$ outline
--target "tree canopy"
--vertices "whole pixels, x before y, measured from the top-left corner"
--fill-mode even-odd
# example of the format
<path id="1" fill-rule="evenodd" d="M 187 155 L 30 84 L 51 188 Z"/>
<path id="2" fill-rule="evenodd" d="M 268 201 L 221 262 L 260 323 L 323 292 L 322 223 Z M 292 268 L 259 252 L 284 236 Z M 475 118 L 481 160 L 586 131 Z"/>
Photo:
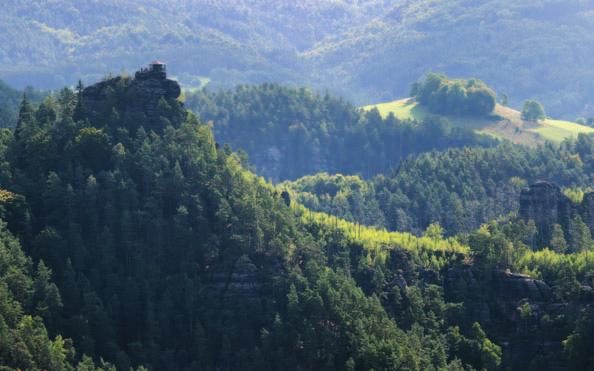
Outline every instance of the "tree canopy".
<path id="1" fill-rule="evenodd" d="M 524 103 L 521 115 L 523 120 L 533 121 L 542 120 L 546 118 L 544 107 L 538 102 L 533 100 L 528 100 L 524 102 Z"/>
<path id="2" fill-rule="evenodd" d="M 496 104 L 496 93 L 483 82 L 476 79 L 462 80 L 450 79 L 446 76 L 442 74 L 430 73 L 421 81 L 413 86 L 412 95 L 417 101 L 428 108 L 431 112 L 439 114 L 467 114 L 483 116 L 491 114 Z"/>

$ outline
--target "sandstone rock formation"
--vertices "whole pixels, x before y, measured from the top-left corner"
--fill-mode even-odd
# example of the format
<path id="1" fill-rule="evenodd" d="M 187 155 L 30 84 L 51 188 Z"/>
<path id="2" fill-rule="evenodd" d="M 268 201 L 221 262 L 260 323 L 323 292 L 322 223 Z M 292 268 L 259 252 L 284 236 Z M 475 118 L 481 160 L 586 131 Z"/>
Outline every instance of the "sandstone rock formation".
<path id="1" fill-rule="evenodd" d="M 590 231 L 594 231 L 594 192 L 584 195 L 584 198 L 580 205 L 574 203 L 561 191 L 560 187 L 553 183 L 544 181 L 540 181 L 533 184 L 528 188 L 522 190 L 520 197 L 519 217 L 525 221 L 534 220 L 537 229 L 536 246 L 541 247 L 547 246 L 551 239 L 552 232 L 555 224 L 559 224 L 563 229 L 567 238 L 570 223 L 576 216 L 580 216 L 590 229 Z"/>
<path id="2" fill-rule="evenodd" d="M 564 318 L 575 309 L 569 305 L 558 301 L 553 294 L 552 290 L 546 282 L 532 278 L 527 275 L 498 270 L 487 272 L 474 269 L 469 265 L 462 265 L 449 270 L 445 275 L 444 290 L 447 300 L 453 302 L 464 302 L 465 315 L 469 322 L 479 322 L 490 334 L 495 334 L 494 339 L 502 348 L 506 364 L 512 365 L 512 369 L 522 370 L 537 367 L 543 362 L 548 365 L 547 370 L 561 370 L 566 363 L 561 342 L 567 334 L 557 328 L 558 323 L 551 323 L 550 318 Z M 531 309 L 526 313 L 527 306 Z"/>
<path id="3" fill-rule="evenodd" d="M 554 224 L 558 224 L 562 226 L 568 226 L 570 221 L 575 213 L 571 200 L 561 192 L 561 190 L 557 185 L 550 182 L 540 181 L 533 184 L 528 188 L 522 190 L 520 197 L 520 202 L 519 217 L 526 221 L 534 219 L 537 229 L 537 245 L 542 246 L 546 244 L 550 241 Z"/>
<path id="4" fill-rule="evenodd" d="M 124 119 L 129 129 L 134 130 L 141 126 L 157 131 L 162 130 L 168 124 L 178 125 L 183 119 L 182 105 L 177 100 L 181 93 L 180 85 L 175 81 L 167 78 L 166 73 L 162 70 L 157 71 L 149 69 L 144 69 L 135 73 L 135 78 L 120 76 L 108 79 L 88 87 L 82 91 L 82 101 L 80 107 L 84 116 L 89 118 L 90 123 L 96 127 L 108 126 L 117 119 Z M 174 123 L 163 117 L 174 117 Z"/>

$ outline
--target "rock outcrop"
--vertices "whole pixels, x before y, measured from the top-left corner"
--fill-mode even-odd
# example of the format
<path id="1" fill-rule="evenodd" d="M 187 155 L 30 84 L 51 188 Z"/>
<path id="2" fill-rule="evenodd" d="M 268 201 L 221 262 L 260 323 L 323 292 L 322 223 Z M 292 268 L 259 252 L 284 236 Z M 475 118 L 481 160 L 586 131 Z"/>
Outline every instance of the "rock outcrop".
<path id="1" fill-rule="evenodd" d="M 493 275 L 493 290 L 492 294 L 498 299 L 517 306 L 517 302 L 524 299 L 534 303 L 544 303 L 549 301 L 554 297 L 551 288 L 543 281 L 532 278 L 524 274 L 512 273 L 508 271 L 496 271 Z"/>
<path id="2" fill-rule="evenodd" d="M 590 231 L 594 231 L 594 192 L 586 194 L 581 204 L 575 204 L 561 191 L 560 187 L 553 183 L 545 181 L 540 181 L 533 184 L 528 188 L 522 190 L 520 197 L 519 217 L 525 221 L 533 220 L 537 229 L 536 243 L 536 247 L 544 247 L 550 242 L 555 223 L 560 225 L 567 234 L 571 222 L 576 216 L 580 216 L 590 229 Z"/>
<path id="3" fill-rule="evenodd" d="M 527 275 L 498 270 L 486 272 L 462 265 L 451 269 L 445 274 L 444 289 L 447 300 L 453 302 L 464 302 L 465 315 L 469 323 L 479 322 L 502 348 L 505 363 L 515 370 L 534 369 L 563 370 L 566 363 L 561 341 L 568 335 L 559 323 L 550 320 L 553 318 L 565 318 L 575 312 L 575 308 L 556 299 L 550 287 L 546 282 L 532 278 Z M 538 367 L 544 363 L 547 367 Z"/>
<path id="4" fill-rule="evenodd" d="M 554 225 L 568 226 L 576 211 L 570 199 L 562 193 L 561 189 L 554 183 L 544 181 L 540 181 L 533 184 L 528 188 L 522 190 L 520 197 L 519 217 L 526 221 L 534 220 L 537 230 L 537 245 L 542 246 L 546 244 L 550 241 Z"/>
<path id="5" fill-rule="evenodd" d="M 182 94 L 179 84 L 175 81 L 167 78 L 166 74 L 163 70 L 157 71 L 149 69 L 144 69 L 135 73 L 134 78 L 120 76 L 108 79 L 88 87 L 82 91 L 81 116 L 88 118 L 91 124 L 96 127 L 108 126 L 113 122 L 119 122 L 123 119 L 129 129 L 134 130 L 141 126 L 160 132 L 168 124 L 178 125 L 183 119 L 183 111 L 181 103 L 176 100 Z M 170 122 L 172 117 L 174 122 Z"/>
<path id="6" fill-rule="evenodd" d="M 524 300 L 536 305 L 543 305 L 550 302 L 553 298 L 552 289 L 543 281 L 534 279 L 527 275 L 497 270 L 493 271 L 488 277 L 478 277 L 471 267 L 451 269 L 446 276 L 445 285 L 446 294 L 451 301 L 467 302 L 466 307 L 470 312 L 470 316 L 482 324 L 488 324 L 497 318 L 514 322 L 517 308 Z M 485 284 L 489 286 L 485 291 Z M 466 298 L 472 298 L 469 302 Z"/>

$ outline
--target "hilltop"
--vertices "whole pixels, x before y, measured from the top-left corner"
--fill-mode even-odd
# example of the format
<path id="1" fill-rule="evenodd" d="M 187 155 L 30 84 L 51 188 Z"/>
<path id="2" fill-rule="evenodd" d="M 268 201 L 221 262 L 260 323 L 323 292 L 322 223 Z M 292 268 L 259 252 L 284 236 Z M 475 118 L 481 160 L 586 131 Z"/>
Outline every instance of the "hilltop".
<path id="1" fill-rule="evenodd" d="M 547 140 L 555 142 L 559 142 L 570 137 L 577 137 L 579 133 L 589 134 L 594 133 L 594 128 L 568 121 L 551 119 L 540 120 L 536 122 L 523 120 L 520 112 L 512 108 L 497 104 L 491 115 L 485 117 L 465 115 L 437 115 L 430 112 L 424 107 L 411 98 L 407 98 L 389 102 L 365 106 L 364 110 L 370 110 L 376 107 L 382 116 L 387 117 L 391 112 L 397 119 L 422 121 L 428 118 L 445 118 L 456 126 L 468 129 L 472 129 L 479 133 L 487 134 L 499 138 L 507 139 L 516 144 L 524 144 L 533 146 L 542 143 Z"/>

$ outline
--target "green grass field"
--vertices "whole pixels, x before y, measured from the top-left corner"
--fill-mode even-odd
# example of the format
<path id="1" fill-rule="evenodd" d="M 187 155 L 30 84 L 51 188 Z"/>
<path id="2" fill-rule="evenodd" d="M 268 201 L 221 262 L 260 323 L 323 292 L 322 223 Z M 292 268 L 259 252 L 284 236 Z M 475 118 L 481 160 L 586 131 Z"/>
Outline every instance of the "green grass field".
<path id="1" fill-rule="evenodd" d="M 549 140 L 555 142 L 560 142 L 569 137 L 575 137 L 580 133 L 590 134 L 594 133 L 594 128 L 567 121 L 548 119 L 536 122 L 522 121 L 520 112 L 507 107 L 497 105 L 492 116 L 486 117 L 477 117 L 457 115 L 449 115 L 441 116 L 457 126 L 473 129 L 480 133 L 487 134 L 495 137 L 507 139 L 515 143 L 533 145 Z M 430 116 L 438 116 L 431 113 L 412 99 L 403 99 L 364 107 L 364 111 L 377 108 L 382 117 L 386 117 L 391 113 L 400 120 L 412 120 L 421 121 Z"/>
<path id="2" fill-rule="evenodd" d="M 531 131 L 536 132 L 548 140 L 555 141 L 560 141 L 570 136 L 576 136 L 581 133 L 588 134 L 594 133 L 594 128 L 567 121 L 548 119 L 542 125 L 535 129 L 531 129 Z"/>
<path id="3" fill-rule="evenodd" d="M 387 117 L 391 112 L 397 118 L 401 120 L 414 120 L 421 121 L 429 115 L 433 115 L 423 107 L 419 105 L 412 99 L 405 99 L 403 100 L 397 100 L 392 102 L 382 103 L 375 105 L 371 105 L 363 107 L 364 110 L 370 110 L 374 108 L 377 108 L 383 118 Z"/>

